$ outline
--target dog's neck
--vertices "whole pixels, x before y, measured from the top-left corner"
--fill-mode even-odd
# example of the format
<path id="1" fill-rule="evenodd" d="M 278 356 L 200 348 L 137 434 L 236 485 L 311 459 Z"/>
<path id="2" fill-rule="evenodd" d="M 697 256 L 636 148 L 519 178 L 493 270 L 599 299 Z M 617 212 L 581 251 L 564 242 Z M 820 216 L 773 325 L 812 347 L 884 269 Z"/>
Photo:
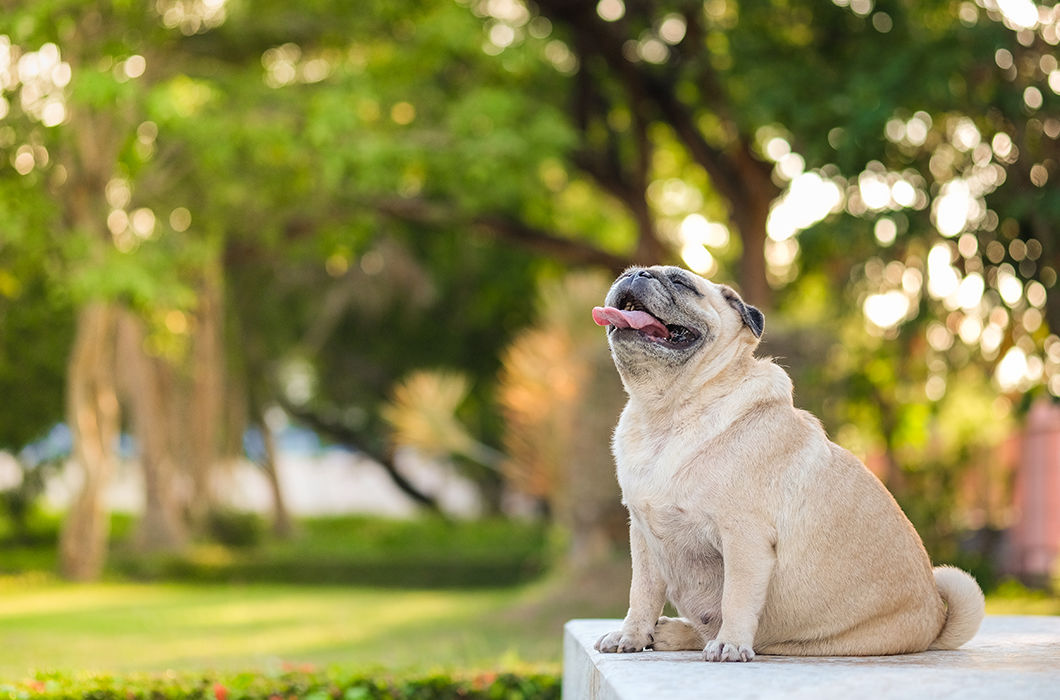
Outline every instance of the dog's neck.
<path id="1" fill-rule="evenodd" d="M 731 364 L 706 383 L 680 386 L 678 382 L 671 383 L 672 392 L 664 394 L 631 393 L 622 420 L 630 425 L 673 426 L 683 432 L 694 431 L 699 441 L 708 441 L 720 434 L 758 404 L 775 402 L 792 403 L 792 385 L 787 373 L 770 359 L 759 359 L 749 353 L 740 357 L 735 365 Z M 657 436 L 663 443 L 667 442 L 665 436 Z"/>
<path id="2" fill-rule="evenodd" d="M 739 385 L 757 373 L 755 368 L 761 364 L 772 365 L 771 360 L 761 360 L 753 355 L 754 345 L 736 345 L 728 355 L 717 358 L 705 367 L 687 367 L 669 377 L 661 377 L 658 372 L 649 371 L 642 375 L 622 372 L 622 379 L 630 398 L 631 407 L 653 414 L 672 414 L 686 404 L 707 405 L 718 403 L 734 392 Z"/>

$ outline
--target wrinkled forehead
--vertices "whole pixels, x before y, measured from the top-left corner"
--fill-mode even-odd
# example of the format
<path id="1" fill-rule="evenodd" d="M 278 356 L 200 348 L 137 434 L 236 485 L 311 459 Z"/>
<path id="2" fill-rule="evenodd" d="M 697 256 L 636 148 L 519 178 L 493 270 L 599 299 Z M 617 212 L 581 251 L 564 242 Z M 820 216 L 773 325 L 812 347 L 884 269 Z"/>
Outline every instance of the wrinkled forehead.
<path id="1" fill-rule="evenodd" d="M 705 295 L 710 295 L 713 300 L 714 297 L 721 298 L 721 286 L 699 275 L 681 267 L 673 266 L 655 266 L 651 269 L 659 272 L 670 279 L 679 278 L 688 283 Z"/>

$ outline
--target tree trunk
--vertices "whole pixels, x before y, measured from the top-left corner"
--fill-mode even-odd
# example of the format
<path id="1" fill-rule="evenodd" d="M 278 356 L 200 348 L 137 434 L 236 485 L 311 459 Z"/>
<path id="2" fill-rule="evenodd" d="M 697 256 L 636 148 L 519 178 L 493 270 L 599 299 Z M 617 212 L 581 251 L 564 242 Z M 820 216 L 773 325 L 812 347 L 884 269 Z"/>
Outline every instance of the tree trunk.
<path id="1" fill-rule="evenodd" d="M 67 417 L 73 444 L 73 460 L 83 477 L 81 487 L 64 521 L 59 544 L 59 567 L 64 576 L 77 580 L 93 579 L 101 573 L 105 558 L 109 521 L 102 497 L 115 468 L 120 427 L 120 411 L 116 383 L 115 347 L 119 310 L 115 303 L 98 299 L 84 304 L 78 311 L 77 329 L 67 369 Z M 53 186 L 53 198 L 62 211 L 62 221 L 68 236 L 83 237 L 88 246 L 82 265 L 102 264 L 113 241 L 105 223 L 109 209 L 104 190 L 113 176 L 116 159 L 128 127 L 113 109 L 97 111 L 81 102 L 67 104 L 68 139 L 55 151 L 55 160 L 69 175 L 62 183 Z M 85 55 L 95 56 L 99 38 L 99 13 L 94 10 L 71 14 L 75 29 L 63 44 L 63 56 L 76 73 L 91 60 Z"/>
<path id="2" fill-rule="evenodd" d="M 199 303 L 192 330 L 191 373 L 189 390 L 183 411 L 187 460 L 192 484 L 191 511 L 193 523 L 200 523 L 216 501 L 212 485 L 213 470 L 220 464 L 221 431 L 224 415 L 224 359 L 222 335 L 223 321 L 223 285 L 219 263 L 207 267 L 200 289 Z"/>
<path id="3" fill-rule="evenodd" d="M 288 511 L 278 475 L 278 453 L 274 434 L 263 416 L 259 416 L 259 423 L 262 434 L 264 452 L 261 466 L 265 473 L 269 484 L 273 503 L 273 531 L 276 536 L 282 539 L 289 538 L 293 533 L 293 524 Z"/>
<path id="4" fill-rule="evenodd" d="M 104 502 L 104 491 L 114 471 L 120 426 L 120 413 L 115 384 L 115 353 L 114 342 L 118 311 L 111 303 L 96 302 L 88 305 L 79 312 L 76 335 L 68 367 L 67 420 L 72 434 L 74 462 L 83 474 L 81 488 L 70 508 L 61 533 L 59 549 L 61 574 L 74 580 L 86 580 L 98 577 L 104 565 L 109 527 L 108 516 Z"/>
<path id="5" fill-rule="evenodd" d="M 739 284 L 741 296 L 747 302 L 767 312 L 771 307 L 772 299 L 772 291 L 768 283 L 765 263 L 766 223 L 769 213 L 770 199 L 768 195 L 756 197 L 740 206 L 733 206 L 732 220 L 736 227 L 743 249 L 741 253 L 739 273 Z"/>
<path id="6" fill-rule="evenodd" d="M 178 550 L 187 543 L 187 530 L 184 519 L 185 498 L 183 498 L 175 443 L 179 441 L 178 422 L 174 419 L 176 400 L 176 370 L 166 359 L 150 356 L 144 348 L 145 336 L 142 321 L 128 312 L 120 318 L 119 332 L 120 384 L 124 400 L 130 410 L 132 426 L 137 442 L 144 484 L 145 506 L 139 524 L 137 543 L 143 549 L 149 551 Z"/>

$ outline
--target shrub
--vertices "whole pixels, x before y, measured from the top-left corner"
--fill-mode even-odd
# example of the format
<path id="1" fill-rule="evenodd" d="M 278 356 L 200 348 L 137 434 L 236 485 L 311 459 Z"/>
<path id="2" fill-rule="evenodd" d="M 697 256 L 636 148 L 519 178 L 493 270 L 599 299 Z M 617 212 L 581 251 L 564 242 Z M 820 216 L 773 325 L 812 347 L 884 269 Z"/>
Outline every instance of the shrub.
<path id="1" fill-rule="evenodd" d="M 312 700 L 549 700 L 560 698 L 560 676 L 548 674 L 481 674 L 470 677 L 453 677 L 445 675 L 401 679 L 348 676 L 310 672 L 287 672 L 277 676 L 250 674 L 227 676 L 172 675 L 111 677 L 107 676 L 78 677 L 51 675 L 12 685 L 0 685 L 0 700 L 53 700 L 79 698 L 91 700 L 289 700 L 293 698 Z"/>
<path id="2" fill-rule="evenodd" d="M 271 538 L 260 515 L 228 511 L 212 513 L 209 524 L 210 535 L 179 552 L 144 553 L 135 546 L 136 516 L 112 514 L 108 575 L 135 579 L 213 583 L 258 582 L 300 584 L 332 584 L 419 588 L 493 587 L 515 585 L 534 579 L 547 569 L 553 547 L 547 527 L 543 523 L 496 519 L 453 521 L 426 517 L 402 520 L 357 516 L 310 518 L 297 521 L 296 535 L 288 541 Z M 0 573 L 23 573 L 31 571 L 54 571 L 57 565 L 56 545 L 62 518 L 56 514 L 38 513 L 33 520 L 34 545 L 18 545 L 0 526 L 0 548 L 4 549 Z"/>
<path id="3" fill-rule="evenodd" d="M 307 584 L 337 584 L 400 588 L 496 587 L 521 584 L 543 573 L 549 561 L 547 530 L 541 524 L 499 520 L 457 522 L 428 518 L 401 520 L 355 517 L 305 519 L 299 522 L 298 536 L 289 541 L 265 541 L 254 547 L 243 547 L 200 544 L 179 553 L 146 555 L 131 549 L 116 549 L 109 564 L 112 572 L 139 580 L 174 580 L 205 583 L 240 582 Z"/>
<path id="4" fill-rule="evenodd" d="M 257 546 L 263 541 L 266 528 L 263 519 L 255 513 L 224 509 L 215 509 L 208 513 L 206 523 L 207 534 L 212 541 L 231 547 L 246 548 Z"/>

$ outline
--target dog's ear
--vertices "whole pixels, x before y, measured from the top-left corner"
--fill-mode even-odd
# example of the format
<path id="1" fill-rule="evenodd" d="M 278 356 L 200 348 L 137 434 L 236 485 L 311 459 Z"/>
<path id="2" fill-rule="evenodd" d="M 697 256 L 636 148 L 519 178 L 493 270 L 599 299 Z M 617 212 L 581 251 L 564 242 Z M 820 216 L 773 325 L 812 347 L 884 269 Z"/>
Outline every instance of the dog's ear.
<path id="1" fill-rule="evenodd" d="M 759 309 L 753 306 L 745 304 L 741 300 L 740 304 L 741 308 L 741 315 L 744 322 L 751 330 L 756 338 L 761 338 L 764 331 L 764 315 Z"/>
<path id="2" fill-rule="evenodd" d="M 764 316 L 759 309 L 751 305 L 744 303 L 736 293 L 731 288 L 725 287 L 723 290 L 723 295 L 726 300 L 740 315 L 745 325 L 749 328 L 756 338 L 761 338 L 764 328 Z"/>

